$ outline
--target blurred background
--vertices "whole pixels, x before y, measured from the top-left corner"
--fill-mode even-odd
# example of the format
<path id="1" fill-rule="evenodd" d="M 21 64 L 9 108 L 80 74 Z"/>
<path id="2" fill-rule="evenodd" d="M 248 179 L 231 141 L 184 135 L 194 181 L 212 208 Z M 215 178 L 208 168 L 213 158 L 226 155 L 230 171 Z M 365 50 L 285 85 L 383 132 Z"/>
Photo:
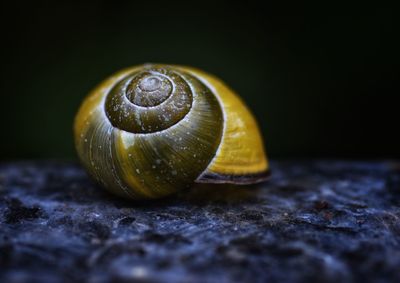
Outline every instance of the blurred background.
<path id="1" fill-rule="evenodd" d="M 0 160 L 46 158 L 76 159 L 72 135 L 72 127 L 74 116 L 82 100 L 89 91 L 104 78 L 123 67 L 150 62 L 181 64 L 200 68 L 218 76 L 241 95 L 257 117 L 264 136 L 268 154 L 273 158 L 360 158 L 367 159 L 400 157 L 400 138 L 398 134 L 399 106 L 396 99 L 399 94 L 397 68 L 399 61 L 398 30 L 395 26 L 396 12 L 389 7 L 359 7 L 347 15 L 329 16 L 322 12 L 299 9 L 296 16 L 281 16 L 273 9 L 252 2 L 242 3 L 208 1 L 179 3 L 168 1 L 161 2 L 73 1 L 34 1 L 24 4 L 19 1 L 2 2 L 0 19 L 2 28 L 0 92 L 1 137 Z"/>

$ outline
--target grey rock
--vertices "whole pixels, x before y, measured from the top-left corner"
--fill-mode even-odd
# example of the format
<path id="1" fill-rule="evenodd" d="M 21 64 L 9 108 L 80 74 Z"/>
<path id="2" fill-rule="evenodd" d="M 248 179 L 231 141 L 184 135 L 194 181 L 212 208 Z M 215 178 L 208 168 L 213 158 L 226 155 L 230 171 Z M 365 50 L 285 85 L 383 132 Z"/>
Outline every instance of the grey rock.
<path id="1" fill-rule="evenodd" d="M 79 165 L 72 163 L 50 162 L 32 162 L 4 163 L 0 165 L 0 282 L 219 282 L 400 282 L 400 162 L 351 162 L 329 161 L 299 162 L 272 162 L 272 178 L 264 184 L 240 187 L 228 185 L 199 185 L 186 192 L 159 201 L 137 202 L 122 200 L 107 193 L 91 181 Z"/>

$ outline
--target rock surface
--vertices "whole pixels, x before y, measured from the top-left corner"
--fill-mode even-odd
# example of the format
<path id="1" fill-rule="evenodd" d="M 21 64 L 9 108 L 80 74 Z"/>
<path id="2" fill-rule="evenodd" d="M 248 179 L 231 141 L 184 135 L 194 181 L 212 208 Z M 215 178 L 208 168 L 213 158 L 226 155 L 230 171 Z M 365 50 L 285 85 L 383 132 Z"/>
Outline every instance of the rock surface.
<path id="1" fill-rule="evenodd" d="M 400 282 L 400 162 L 340 162 L 336 161 L 294 162 L 272 162 L 272 179 L 265 184 L 244 187 L 224 186 L 199 186 L 179 195 L 155 202 L 138 203 L 121 200 L 108 194 L 91 182 L 79 165 L 71 163 L 41 162 L 7 163 L 0 165 L 0 282 L 219 282 Z"/>

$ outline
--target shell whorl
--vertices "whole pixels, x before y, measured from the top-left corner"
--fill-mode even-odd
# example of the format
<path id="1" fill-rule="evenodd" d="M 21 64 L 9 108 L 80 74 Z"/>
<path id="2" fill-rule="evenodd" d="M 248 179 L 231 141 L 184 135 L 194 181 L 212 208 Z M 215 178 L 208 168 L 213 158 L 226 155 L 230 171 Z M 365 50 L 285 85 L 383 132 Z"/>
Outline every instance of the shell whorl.
<path id="1" fill-rule="evenodd" d="M 117 194 L 134 199 L 162 197 L 189 186 L 205 171 L 214 157 L 221 142 L 224 120 L 221 106 L 215 94 L 194 75 L 172 67 L 163 65 L 145 65 L 125 72 L 108 80 L 86 99 L 77 115 L 75 126 L 76 147 L 80 158 L 91 175 L 106 188 Z"/>
<path id="2" fill-rule="evenodd" d="M 107 96 L 105 107 L 107 116 L 114 127 L 133 133 L 153 133 L 167 129 L 177 123 L 185 117 L 192 107 L 193 99 L 193 91 L 184 77 L 180 74 L 169 69 L 163 68 L 153 68 L 139 71 L 131 74 L 119 82 L 112 88 Z"/>

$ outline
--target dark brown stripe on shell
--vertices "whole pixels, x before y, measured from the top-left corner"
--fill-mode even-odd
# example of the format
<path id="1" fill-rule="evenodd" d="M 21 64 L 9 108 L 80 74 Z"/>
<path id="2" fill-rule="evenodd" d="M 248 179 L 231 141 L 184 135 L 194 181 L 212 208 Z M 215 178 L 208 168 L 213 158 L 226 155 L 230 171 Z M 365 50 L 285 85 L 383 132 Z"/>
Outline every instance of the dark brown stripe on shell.
<path id="1" fill-rule="evenodd" d="M 196 179 L 196 183 L 227 183 L 241 185 L 246 185 L 260 183 L 266 181 L 270 176 L 270 172 L 268 169 L 267 171 L 260 173 L 255 174 L 237 175 L 230 175 L 214 173 L 207 173 L 203 175 L 197 180 Z"/>

